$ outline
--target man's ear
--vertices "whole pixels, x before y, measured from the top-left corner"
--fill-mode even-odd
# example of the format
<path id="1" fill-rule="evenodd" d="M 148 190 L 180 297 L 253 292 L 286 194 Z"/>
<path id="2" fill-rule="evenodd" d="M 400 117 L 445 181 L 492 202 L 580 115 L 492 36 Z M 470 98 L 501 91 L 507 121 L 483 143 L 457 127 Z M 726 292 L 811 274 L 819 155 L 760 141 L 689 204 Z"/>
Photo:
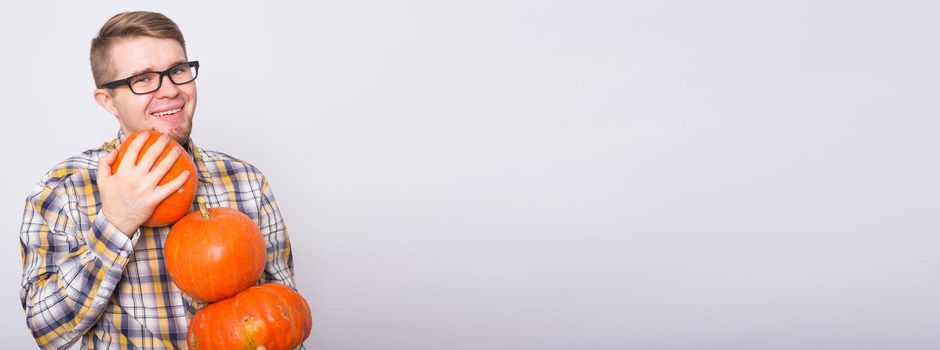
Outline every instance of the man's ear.
<path id="1" fill-rule="evenodd" d="M 118 112 L 114 104 L 113 99 L 111 95 L 111 91 L 107 89 L 98 88 L 93 91 L 93 97 L 96 103 L 106 110 L 117 117 Z"/>

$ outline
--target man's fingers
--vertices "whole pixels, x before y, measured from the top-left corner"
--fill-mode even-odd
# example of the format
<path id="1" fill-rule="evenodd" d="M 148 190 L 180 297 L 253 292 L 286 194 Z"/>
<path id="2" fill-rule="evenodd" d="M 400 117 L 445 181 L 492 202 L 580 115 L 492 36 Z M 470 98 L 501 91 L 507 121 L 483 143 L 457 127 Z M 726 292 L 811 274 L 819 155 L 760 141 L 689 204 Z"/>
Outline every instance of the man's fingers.
<path id="1" fill-rule="evenodd" d="M 116 158 L 117 150 L 113 150 L 106 155 L 99 158 L 98 164 L 98 168 L 97 173 L 99 178 L 106 178 L 110 177 L 111 173 L 111 165 Z"/>
<path id="2" fill-rule="evenodd" d="M 145 131 L 138 135 L 128 147 L 127 150 L 117 171 L 121 173 L 122 169 L 135 167 L 139 152 L 143 145 L 149 138 L 150 133 Z"/>
<path id="3" fill-rule="evenodd" d="M 158 197 L 161 201 L 172 194 L 180 189 L 185 183 L 189 176 L 191 176 L 188 170 L 182 173 L 178 176 L 169 182 L 163 185 L 157 186 L 155 190 Z"/>
<path id="4" fill-rule="evenodd" d="M 154 185 L 158 184 L 160 180 L 164 177 L 171 168 L 182 153 L 182 149 L 179 147 L 173 147 L 164 159 L 162 159 L 147 175 L 146 181 Z"/>
<path id="5" fill-rule="evenodd" d="M 140 160 L 137 165 L 146 171 L 150 171 L 155 161 L 164 150 L 169 142 L 169 137 L 165 135 L 161 135 L 147 150 L 144 155 Z"/>

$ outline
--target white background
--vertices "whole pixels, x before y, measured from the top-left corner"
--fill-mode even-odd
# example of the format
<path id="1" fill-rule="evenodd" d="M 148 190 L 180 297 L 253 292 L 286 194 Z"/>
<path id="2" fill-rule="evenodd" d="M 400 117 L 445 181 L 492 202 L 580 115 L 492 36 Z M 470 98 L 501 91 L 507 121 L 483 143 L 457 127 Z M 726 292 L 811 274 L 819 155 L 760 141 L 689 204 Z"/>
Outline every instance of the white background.
<path id="1" fill-rule="evenodd" d="M 3 164 L 0 192 L 0 227 L 8 233 L 0 257 L 0 307 L 4 348 L 34 347 L 18 297 L 21 266 L 17 236 L 25 198 L 42 174 L 59 161 L 115 137 L 117 121 L 93 103 L 87 46 L 101 25 L 118 11 L 142 9 L 161 11 L 177 21 L 187 38 L 190 58 L 202 61 L 193 138 L 199 145 L 251 161 L 269 176 L 291 233 L 299 289 L 313 306 L 316 324 L 307 349 L 940 349 L 940 275 L 938 121 L 939 5 L 924 1 L 477 1 L 349 1 L 236 5 L 226 2 L 3 2 L 0 6 L 0 86 Z"/>

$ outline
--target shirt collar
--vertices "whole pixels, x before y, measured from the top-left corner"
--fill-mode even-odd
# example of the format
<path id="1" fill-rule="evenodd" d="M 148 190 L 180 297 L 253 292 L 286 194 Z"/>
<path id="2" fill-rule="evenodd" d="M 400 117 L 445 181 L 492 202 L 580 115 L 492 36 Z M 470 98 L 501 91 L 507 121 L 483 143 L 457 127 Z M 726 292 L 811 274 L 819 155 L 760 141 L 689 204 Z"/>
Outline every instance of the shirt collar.
<path id="1" fill-rule="evenodd" d="M 199 148 L 194 143 L 191 138 L 190 138 L 184 148 L 193 160 L 196 166 L 200 182 L 208 183 L 212 183 L 212 181 Z M 118 148 L 125 140 L 127 136 L 123 130 L 119 129 L 117 138 L 111 141 L 106 143 L 102 146 L 105 150 L 110 151 Z"/>

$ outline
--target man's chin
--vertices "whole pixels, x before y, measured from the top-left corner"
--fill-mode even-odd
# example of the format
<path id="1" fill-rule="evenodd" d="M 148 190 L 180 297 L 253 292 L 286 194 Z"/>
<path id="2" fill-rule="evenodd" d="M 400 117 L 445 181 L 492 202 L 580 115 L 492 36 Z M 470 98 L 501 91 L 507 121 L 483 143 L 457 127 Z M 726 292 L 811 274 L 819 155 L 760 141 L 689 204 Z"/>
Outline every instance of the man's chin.
<path id="1" fill-rule="evenodd" d="M 186 145 L 189 141 L 190 133 L 191 129 L 182 127 L 178 127 L 167 130 L 161 130 L 157 128 L 151 128 L 152 131 L 157 131 L 172 137 L 175 141 L 181 145 Z"/>
<path id="2" fill-rule="evenodd" d="M 169 133 L 169 135 L 181 145 L 187 145 L 189 141 L 190 134 L 189 130 L 182 131 L 178 131 L 174 130 Z"/>

